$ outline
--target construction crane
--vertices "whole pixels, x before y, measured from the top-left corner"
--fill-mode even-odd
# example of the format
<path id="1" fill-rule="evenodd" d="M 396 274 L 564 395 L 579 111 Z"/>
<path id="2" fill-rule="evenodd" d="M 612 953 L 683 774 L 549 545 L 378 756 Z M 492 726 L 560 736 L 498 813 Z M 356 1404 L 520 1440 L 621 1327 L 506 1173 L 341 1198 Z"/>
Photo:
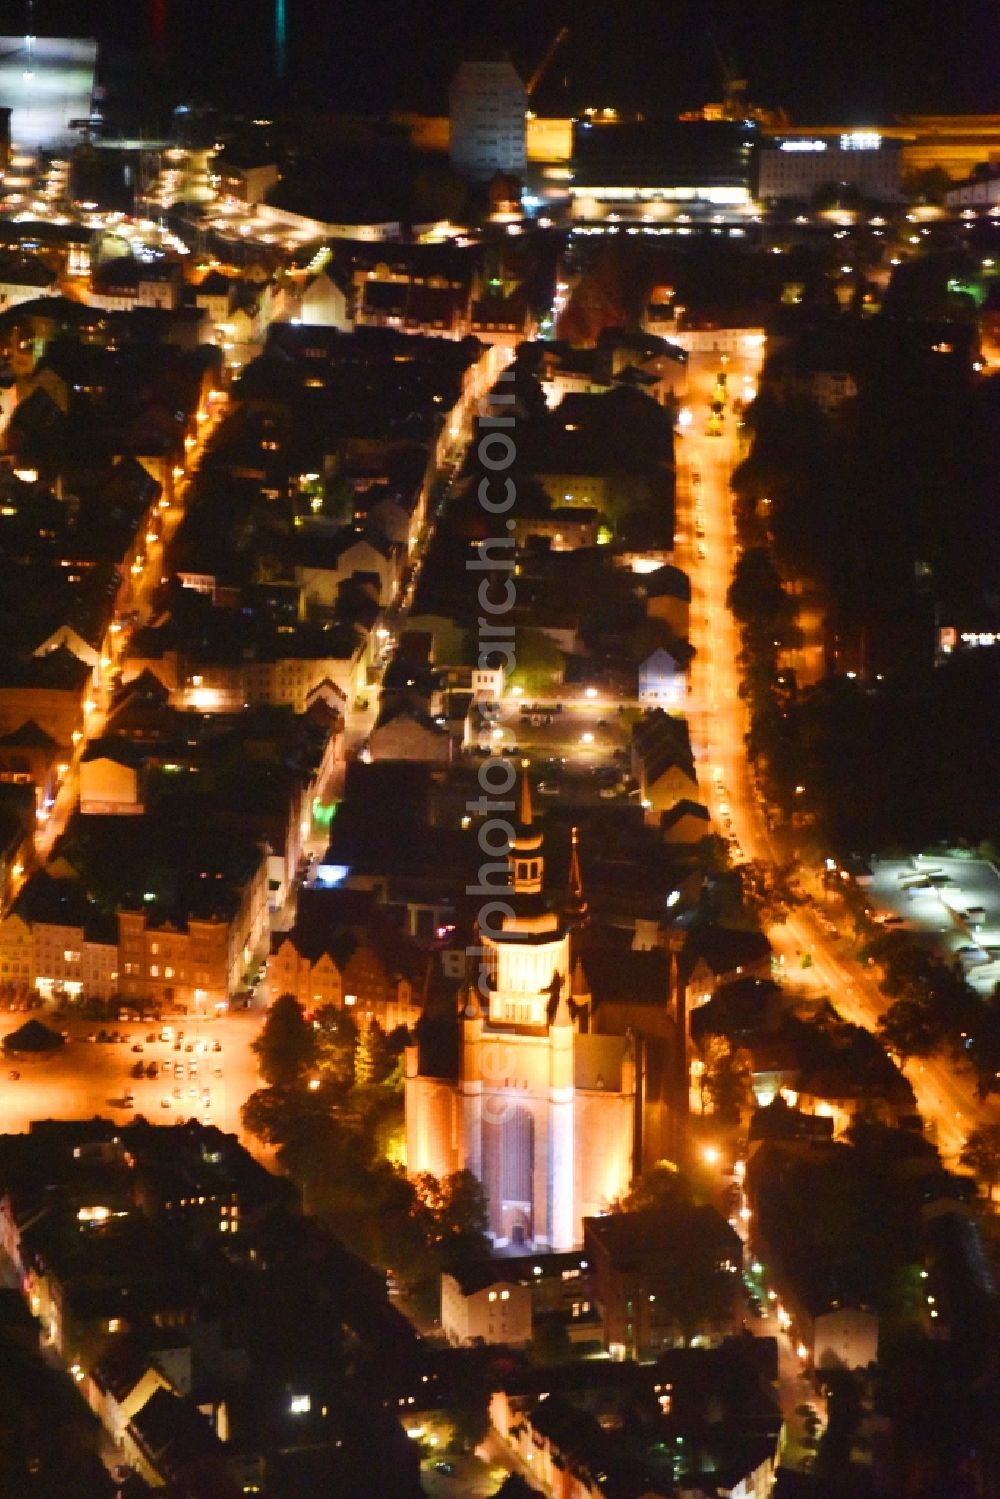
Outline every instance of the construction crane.
<path id="1" fill-rule="evenodd" d="M 728 119 L 742 118 L 746 111 L 745 98 L 748 85 L 746 79 L 738 76 L 738 70 L 731 55 L 723 50 L 713 29 L 709 27 L 707 33 L 708 39 L 718 62 L 723 84 L 723 116 Z"/>
<path id="2" fill-rule="evenodd" d="M 554 36 L 541 60 L 527 82 L 526 87 L 526 92 L 529 99 L 532 97 L 543 76 L 547 71 L 558 49 L 569 36 L 569 26 L 562 26 Z"/>

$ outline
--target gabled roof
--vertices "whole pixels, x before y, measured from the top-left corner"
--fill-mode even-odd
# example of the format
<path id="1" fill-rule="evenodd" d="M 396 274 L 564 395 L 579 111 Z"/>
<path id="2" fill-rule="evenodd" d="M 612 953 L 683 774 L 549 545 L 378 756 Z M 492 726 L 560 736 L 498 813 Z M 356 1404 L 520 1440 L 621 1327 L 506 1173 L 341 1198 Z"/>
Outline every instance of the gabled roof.
<path id="1" fill-rule="evenodd" d="M 499 1285 L 518 1286 L 520 1281 L 517 1271 L 517 1261 L 506 1261 L 486 1260 L 479 1263 L 457 1266 L 449 1272 L 458 1285 L 463 1295 L 470 1296 L 490 1287 Z"/>
<path id="2" fill-rule="evenodd" d="M 668 670 L 672 672 L 676 672 L 682 669 L 682 664 L 676 655 L 663 646 L 658 646 L 638 663 L 640 672 L 661 671 Z"/>
<path id="3" fill-rule="evenodd" d="M 235 283 L 233 279 L 217 269 L 209 272 L 197 286 L 195 290 L 195 295 L 216 296 L 228 294 Z"/>
<path id="4" fill-rule="evenodd" d="M 428 713 L 404 696 L 395 701 L 388 702 L 381 710 L 373 730 L 373 734 L 393 723 L 401 719 L 408 719 L 421 728 L 439 738 L 447 738 L 448 732 L 444 726 L 438 724 Z"/>
<path id="5" fill-rule="evenodd" d="M 734 972 L 739 967 L 748 967 L 767 960 L 771 953 L 771 945 L 763 932 L 739 930 L 715 925 L 698 925 L 691 928 L 683 952 L 684 966 L 689 973 L 699 960 L 713 972 L 719 974 Z M 691 806 L 690 802 L 678 805 Z"/>
<path id="6" fill-rule="evenodd" d="M 121 736 L 110 735 L 89 741 L 80 763 L 108 760 L 132 769 L 137 769 L 143 765 L 146 757 L 141 747 Z"/>
<path id="7" fill-rule="evenodd" d="M 173 1480 L 179 1477 L 187 1466 L 198 1463 L 207 1458 L 222 1458 L 224 1450 L 208 1421 L 191 1401 L 163 1389 L 157 1389 L 129 1423 L 129 1431 L 163 1477 Z"/>
<path id="8" fill-rule="evenodd" d="M 57 279 L 56 273 L 39 260 L 29 256 L 16 256 L 11 258 L 7 257 L 0 259 L 0 282 L 10 285 L 41 287 L 51 286 Z"/>
<path id="9" fill-rule="evenodd" d="M 523 331 L 526 323 L 526 307 L 522 298 L 516 296 L 511 298 L 487 297 L 473 301 L 470 320 L 472 329 L 497 328 L 513 331 Z"/>
<path id="10" fill-rule="evenodd" d="M 32 719 L 27 719 L 19 728 L 0 737 L 0 747 L 10 747 L 29 748 L 46 750 L 55 749 L 56 741 Z"/>
<path id="11" fill-rule="evenodd" d="M 617 947 L 603 946 L 594 943 L 582 955 L 582 964 L 595 1011 L 604 1003 L 638 1003 L 666 1009 L 669 1002 L 670 961 L 668 952 L 662 948 L 643 950 L 623 950 Z"/>
<path id="12" fill-rule="evenodd" d="M 666 564 L 643 577 L 643 589 L 647 598 L 672 597 L 690 603 L 691 599 L 691 579 L 682 569 Z"/>
<path id="13" fill-rule="evenodd" d="M 93 1381 L 99 1389 L 110 1394 L 119 1403 L 134 1389 L 150 1366 L 149 1358 L 137 1340 L 128 1335 L 116 1339 L 108 1346 L 91 1371 Z"/>
<path id="14" fill-rule="evenodd" d="M 687 798 L 683 798 L 672 808 L 661 815 L 661 827 L 670 828 L 686 816 L 694 817 L 703 822 L 708 827 L 711 821 L 710 814 L 707 808 L 703 805 Z"/>
<path id="15" fill-rule="evenodd" d="M 53 650 L 25 661 L 11 661 L 0 667 L 0 689 L 10 687 L 40 688 L 50 690 L 81 691 L 90 674 L 90 667 L 71 652 L 67 647 L 61 645 Z"/>

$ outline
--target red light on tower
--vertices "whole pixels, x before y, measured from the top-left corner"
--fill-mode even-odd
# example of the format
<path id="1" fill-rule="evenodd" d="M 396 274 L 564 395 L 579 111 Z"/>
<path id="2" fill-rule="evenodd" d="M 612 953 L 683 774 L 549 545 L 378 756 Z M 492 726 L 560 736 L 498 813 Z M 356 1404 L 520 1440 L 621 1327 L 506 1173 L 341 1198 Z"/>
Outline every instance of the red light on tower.
<path id="1" fill-rule="evenodd" d="M 167 56 L 167 0 L 151 0 L 150 30 L 154 54 L 158 62 L 165 63 Z"/>

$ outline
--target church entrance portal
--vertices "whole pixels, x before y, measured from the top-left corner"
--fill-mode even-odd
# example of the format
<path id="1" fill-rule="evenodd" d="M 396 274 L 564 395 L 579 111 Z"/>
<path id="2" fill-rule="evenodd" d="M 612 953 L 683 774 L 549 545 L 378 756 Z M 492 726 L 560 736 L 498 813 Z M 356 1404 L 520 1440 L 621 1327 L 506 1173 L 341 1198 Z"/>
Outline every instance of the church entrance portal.
<path id="1" fill-rule="evenodd" d="M 489 1200 L 489 1230 L 494 1239 L 524 1246 L 534 1238 L 533 1212 L 534 1186 L 534 1120 L 530 1111 L 501 1097 L 490 1099 L 488 1107 L 495 1117 L 483 1119 L 483 1183 Z"/>

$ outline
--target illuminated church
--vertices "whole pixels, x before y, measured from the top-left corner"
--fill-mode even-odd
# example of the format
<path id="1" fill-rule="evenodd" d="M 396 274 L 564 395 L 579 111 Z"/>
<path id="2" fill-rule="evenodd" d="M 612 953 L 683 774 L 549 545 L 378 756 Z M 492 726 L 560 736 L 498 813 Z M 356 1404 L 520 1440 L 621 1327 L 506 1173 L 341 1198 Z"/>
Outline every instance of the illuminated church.
<path id="1" fill-rule="evenodd" d="M 583 1217 L 600 1213 L 630 1186 L 637 1142 L 637 1056 L 632 1034 L 599 1034 L 590 1029 L 591 998 L 580 953 L 587 915 L 575 831 L 567 896 L 558 910 L 544 898 L 544 839 L 534 824 L 527 773 L 521 783 L 518 830 L 509 855 L 509 889 L 499 889 L 487 915 L 495 923 L 498 902 L 509 911 L 489 933 L 480 926 L 481 958 L 464 991 L 457 1077 L 434 1076 L 422 1068 L 417 1046 L 407 1050 L 405 1089 L 407 1165 L 411 1174 L 428 1171 L 440 1176 L 463 1168 L 473 1171 L 485 1187 L 489 1206 L 489 1230 L 495 1244 L 566 1250 L 583 1242 Z"/>

